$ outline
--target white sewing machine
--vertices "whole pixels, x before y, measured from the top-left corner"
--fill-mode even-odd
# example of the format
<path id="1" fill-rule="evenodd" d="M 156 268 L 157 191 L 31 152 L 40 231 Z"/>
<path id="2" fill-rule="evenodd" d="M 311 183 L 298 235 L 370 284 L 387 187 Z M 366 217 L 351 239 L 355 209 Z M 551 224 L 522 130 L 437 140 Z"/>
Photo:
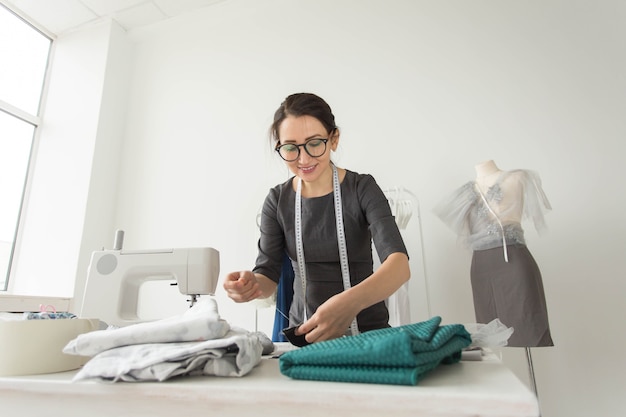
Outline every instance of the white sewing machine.
<path id="1" fill-rule="evenodd" d="M 150 250 L 122 250 L 116 236 L 115 249 L 98 251 L 92 253 L 80 316 L 84 318 L 97 318 L 110 325 L 123 326 L 140 322 L 137 311 L 140 286 L 149 280 L 175 280 L 181 294 L 190 296 L 189 300 L 192 306 L 199 295 L 214 295 L 219 275 L 219 252 L 212 248 L 189 248 Z"/>

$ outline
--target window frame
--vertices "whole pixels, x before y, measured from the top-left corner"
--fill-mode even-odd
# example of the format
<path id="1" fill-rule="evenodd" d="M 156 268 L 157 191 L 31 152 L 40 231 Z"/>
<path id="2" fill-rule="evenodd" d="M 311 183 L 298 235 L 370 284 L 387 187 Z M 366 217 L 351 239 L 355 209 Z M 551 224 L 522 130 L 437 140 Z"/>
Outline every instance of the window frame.
<path id="1" fill-rule="evenodd" d="M 32 114 L 0 99 L 0 110 L 26 123 L 31 124 L 34 128 L 32 143 L 20 207 L 20 212 L 17 219 L 16 230 L 13 245 L 12 253 L 15 253 L 20 243 L 24 224 L 24 211 L 28 200 L 32 175 L 34 168 L 42 124 L 42 115 L 46 106 L 47 88 L 48 90 L 52 62 L 54 54 L 56 36 L 51 32 L 34 21 L 12 5 L 0 0 L 0 6 L 20 19 L 42 35 L 50 40 L 50 44 L 42 83 L 37 114 Z M 14 272 L 12 259 L 9 263 L 6 278 L 6 289 L 0 289 L 0 311 L 9 312 L 40 311 L 41 306 L 52 306 L 59 311 L 69 311 L 71 304 L 71 298 L 63 297 L 28 295 L 18 295 L 13 293 L 13 286 L 16 278 Z"/>

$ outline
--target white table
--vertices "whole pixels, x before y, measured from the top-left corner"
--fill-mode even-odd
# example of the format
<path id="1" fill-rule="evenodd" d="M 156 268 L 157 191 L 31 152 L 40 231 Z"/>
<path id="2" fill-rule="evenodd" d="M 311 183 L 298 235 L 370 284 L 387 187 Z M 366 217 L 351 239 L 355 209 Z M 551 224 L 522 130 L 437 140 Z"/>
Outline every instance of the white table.
<path id="1" fill-rule="evenodd" d="M 539 415 L 537 400 L 530 390 L 493 354 L 489 354 L 481 361 L 464 361 L 451 365 L 442 365 L 432 371 L 416 386 L 403 386 L 305 381 L 293 380 L 281 374 L 278 368 L 278 359 L 264 357 L 259 365 L 249 374 L 241 378 L 209 377 L 184 377 L 163 382 L 140 383 L 70 382 L 76 371 L 62 373 L 24 376 L 0 377 L 0 409 L 3 416 L 37 417 L 48 416 L 80 417 L 155 416 L 198 416 L 259 417 L 272 416 L 307 417 L 356 416 L 360 417 L 477 416 L 528 417 Z"/>

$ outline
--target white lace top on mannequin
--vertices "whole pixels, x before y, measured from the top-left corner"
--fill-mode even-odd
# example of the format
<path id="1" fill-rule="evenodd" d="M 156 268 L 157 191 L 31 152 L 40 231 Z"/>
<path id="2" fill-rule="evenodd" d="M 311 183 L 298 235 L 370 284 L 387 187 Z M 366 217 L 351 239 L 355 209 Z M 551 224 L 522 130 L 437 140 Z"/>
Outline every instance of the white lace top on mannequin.
<path id="1" fill-rule="evenodd" d="M 546 228 L 544 214 L 552 208 L 542 188 L 538 174 L 532 171 L 520 169 L 508 171 L 501 171 L 492 160 L 476 165 L 477 178 L 473 181 L 468 182 L 456 190 L 436 207 L 434 211 L 440 219 L 456 232 L 462 243 L 473 250 L 482 250 L 503 246 L 503 238 L 506 244 L 525 244 L 522 222 L 528 219 L 532 221 L 537 231 L 542 233 Z"/>

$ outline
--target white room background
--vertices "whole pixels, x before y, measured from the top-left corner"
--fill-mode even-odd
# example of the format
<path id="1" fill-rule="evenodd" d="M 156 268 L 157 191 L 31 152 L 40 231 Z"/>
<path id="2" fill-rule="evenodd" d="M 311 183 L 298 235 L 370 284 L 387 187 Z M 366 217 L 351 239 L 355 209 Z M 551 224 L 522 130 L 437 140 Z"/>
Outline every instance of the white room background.
<path id="1" fill-rule="evenodd" d="M 619 1 L 355 1 L 228 0 L 186 16 L 127 33 L 113 22 L 68 34 L 58 40 L 48 99 L 63 106 L 44 114 L 48 127 L 41 134 L 40 167 L 34 173 L 27 219 L 38 226 L 24 228 L 16 275 L 23 279 L 12 290 L 29 293 L 35 275 L 47 274 L 52 295 L 81 297 L 91 251 L 112 245 L 114 229 L 126 230 L 125 249 L 212 246 L 221 252 L 221 272 L 252 268 L 256 255 L 256 215 L 269 188 L 289 177 L 285 166 L 273 153 L 266 134 L 274 111 L 287 94 L 304 91 L 318 93 L 331 104 L 342 132 L 339 150 L 333 157 L 339 166 L 374 175 L 382 188 L 402 186 L 419 197 L 425 258 L 421 258 L 417 213 L 404 232 L 412 259 L 412 320 L 417 321 L 439 314 L 446 323 L 474 321 L 469 272 L 471 253 L 456 243 L 456 237 L 431 211 L 449 193 L 474 177 L 474 165 L 491 158 L 503 169 L 527 168 L 538 172 L 554 210 L 547 217 L 549 232 L 540 236 L 526 223 L 528 245 L 542 271 L 555 347 L 532 350 L 543 416 L 613 416 L 623 414 L 624 334 L 624 257 L 626 229 L 622 214 L 626 201 L 623 178 L 626 95 L 626 4 Z M 236 305 L 226 298 L 219 284 L 217 298 L 222 316 L 237 325 L 271 331 L 273 308 Z M 146 308 L 164 314 L 184 307 L 179 294 L 169 293 L 145 299 Z M 528 379 L 523 349 L 502 349 L 504 360 L 524 382 Z M 425 309 L 427 282 L 431 313 Z M 48 147 L 62 144 L 63 153 Z"/>

